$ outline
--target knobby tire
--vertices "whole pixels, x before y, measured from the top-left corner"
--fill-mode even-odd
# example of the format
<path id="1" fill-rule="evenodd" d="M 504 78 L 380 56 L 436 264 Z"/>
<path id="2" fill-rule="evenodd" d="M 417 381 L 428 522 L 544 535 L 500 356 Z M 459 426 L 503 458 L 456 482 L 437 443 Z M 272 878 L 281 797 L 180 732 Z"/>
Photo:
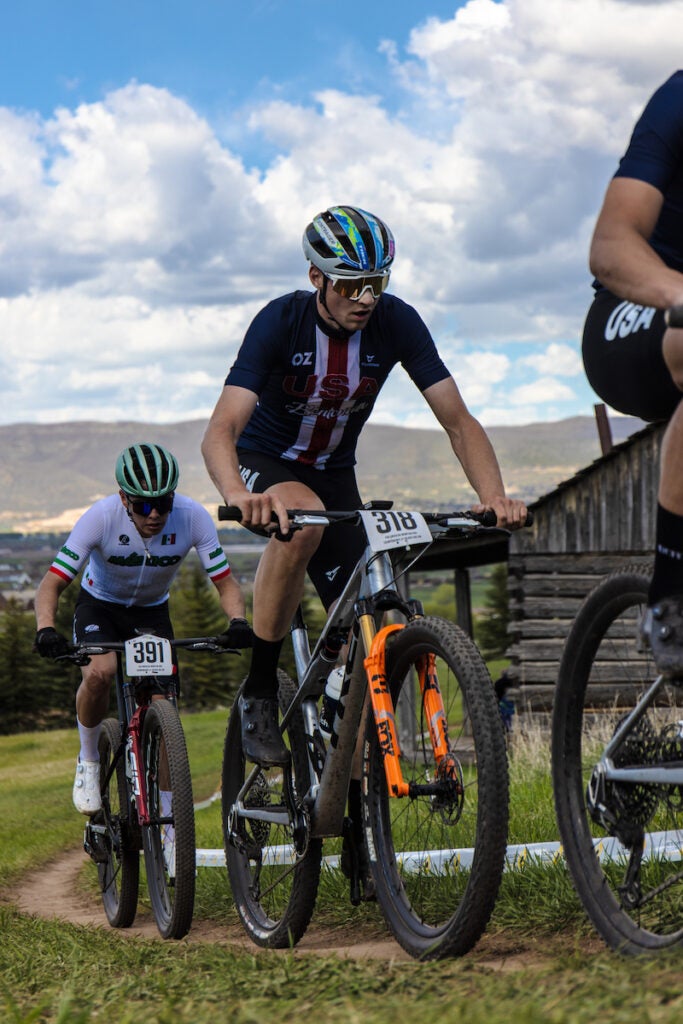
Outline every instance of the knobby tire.
<path id="1" fill-rule="evenodd" d="M 553 712 L 552 769 L 557 819 L 569 871 L 575 888 L 591 921 L 609 947 L 631 956 L 683 945 L 683 880 L 675 877 L 683 873 L 681 859 L 644 856 L 638 880 L 645 901 L 633 906 L 620 895 L 634 842 L 625 830 L 637 828 L 649 835 L 668 837 L 679 856 L 683 838 L 683 787 L 658 786 L 651 783 L 608 782 L 603 805 L 619 826 L 594 820 L 587 807 L 587 786 L 603 750 L 639 695 L 655 680 L 657 673 L 649 650 L 638 639 L 638 625 L 647 600 L 649 573 L 646 567 L 633 565 L 608 575 L 584 600 L 569 635 L 560 667 Z M 666 686 L 654 707 L 650 707 L 641 723 L 629 733 L 612 755 L 616 767 L 660 763 L 664 760 L 683 760 L 683 684 Z M 609 682 L 613 688 L 607 704 L 597 700 L 598 688 Z"/>
<path id="2" fill-rule="evenodd" d="M 222 815 L 227 869 L 233 897 L 243 927 L 254 943 L 262 947 L 287 948 L 298 942 L 311 920 L 316 900 L 322 860 L 322 840 L 307 837 L 308 819 L 302 812 L 296 826 L 243 818 L 233 820 L 233 833 L 231 837 L 231 808 L 238 794 L 255 766 L 245 760 L 241 738 L 240 716 L 236 698 L 229 720 L 225 742 L 222 777 Z M 283 793 L 285 772 L 290 776 L 296 798 L 300 801 L 308 786 L 308 762 L 303 722 L 300 715 L 293 715 L 284 737 L 292 755 L 289 767 L 259 768 L 244 799 L 245 806 L 266 807 L 285 806 Z M 280 707 L 285 710 L 296 692 L 295 683 L 280 669 L 278 673 Z M 292 840 L 295 831 L 299 852 Z"/>
<path id="3" fill-rule="evenodd" d="M 145 712 L 142 735 L 143 769 L 149 808 L 150 824 L 142 828 L 143 846 L 149 896 L 159 932 L 165 939 L 180 939 L 188 933 L 192 922 L 195 894 L 196 858 L 194 809 L 190 769 L 184 733 L 177 709 L 170 700 L 153 700 Z M 164 817 L 160 792 L 170 781 L 172 824 L 159 822 Z M 166 763 L 168 767 L 168 777 L 164 775 Z M 175 830 L 169 835 L 169 827 Z"/>
<path id="4" fill-rule="evenodd" d="M 107 831 L 106 841 L 109 858 L 103 863 L 98 863 L 97 868 L 103 906 L 110 925 L 115 928 L 131 927 L 136 915 L 139 886 L 139 832 L 129 818 L 130 803 L 123 755 L 119 760 L 108 784 L 103 784 L 113 759 L 120 747 L 121 727 L 118 719 L 108 718 L 103 721 L 99 742 L 100 770 L 102 789 L 102 811 L 93 816 L 93 824 L 105 824 Z"/>
<path id="5" fill-rule="evenodd" d="M 436 653 L 438 678 L 447 719 L 450 747 L 462 772 L 461 795 L 401 797 L 389 797 L 376 728 L 370 715 L 364 747 L 363 815 L 365 838 L 378 900 L 388 926 L 400 945 L 415 958 L 426 960 L 466 954 L 485 930 L 494 906 L 504 868 L 508 815 L 508 769 L 504 732 L 490 675 L 475 645 L 459 627 L 434 616 L 417 620 L 391 635 L 387 643 L 386 678 L 393 697 L 402 756 L 401 765 L 405 781 L 425 784 L 435 780 L 435 765 L 415 665 L 426 653 Z"/>

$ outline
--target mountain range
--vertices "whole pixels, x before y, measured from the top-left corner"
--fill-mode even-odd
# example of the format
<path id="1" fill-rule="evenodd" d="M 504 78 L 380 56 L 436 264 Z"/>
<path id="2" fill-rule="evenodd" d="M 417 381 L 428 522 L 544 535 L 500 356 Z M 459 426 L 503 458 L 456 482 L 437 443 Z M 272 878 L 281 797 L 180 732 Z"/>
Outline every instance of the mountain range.
<path id="1" fill-rule="evenodd" d="M 181 469 L 180 491 L 191 495 L 214 511 L 220 499 L 204 468 L 199 446 L 207 421 L 193 420 L 173 424 L 153 425 L 137 422 L 109 422 L 89 421 L 52 424 L 15 424 L 0 426 L 0 532 L 67 532 L 80 513 L 94 500 L 115 490 L 113 472 L 117 454 L 133 441 L 155 441 L 168 447 L 177 456 Z M 358 447 L 358 478 L 364 498 L 391 498 L 398 504 L 410 503 L 422 508 L 463 506 L 475 499 L 442 431 L 369 424 L 364 430 Z M 499 458 L 508 493 L 532 502 L 601 455 L 596 421 L 589 416 L 517 426 L 498 426 L 486 428 Z M 640 420 L 615 416 L 609 423 L 615 444 L 644 426 Z"/>

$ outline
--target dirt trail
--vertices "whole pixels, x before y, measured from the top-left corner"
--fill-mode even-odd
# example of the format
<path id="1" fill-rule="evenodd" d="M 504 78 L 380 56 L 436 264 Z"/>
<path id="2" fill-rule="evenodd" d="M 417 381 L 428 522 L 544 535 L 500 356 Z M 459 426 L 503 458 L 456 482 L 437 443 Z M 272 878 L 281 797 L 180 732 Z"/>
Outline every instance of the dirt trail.
<path id="1" fill-rule="evenodd" d="M 84 892 L 79 883 L 79 876 L 84 864 L 85 855 L 80 848 L 63 855 L 39 871 L 26 876 L 20 883 L 3 897 L 3 902 L 15 905 L 22 913 L 43 918 L 57 918 L 79 926 L 109 928 L 99 899 Z M 317 927 L 314 921 L 294 951 L 296 955 L 335 955 L 347 959 L 372 959 L 387 962 L 410 961 L 410 957 L 392 939 L 362 938 L 356 925 L 346 930 L 331 930 Z M 490 969 L 512 971 L 548 963 L 563 949 L 577 949 L 576 936 L 567 937 L 566 945 L 559 936 L 557 942 L 548 943 L 547 937 L 541 942 L 515 936 L 485 935 L 467 959 Z M 254 952 L 256 948 L 238 925 L 215 924 L 209 921 L 195 921 L 185 941 L 191 943 L 206 942 L 221 943 Z M 144 909 L 139 912 L 134 925 L 118 934 L 162 941 L 150 911 Z"/>

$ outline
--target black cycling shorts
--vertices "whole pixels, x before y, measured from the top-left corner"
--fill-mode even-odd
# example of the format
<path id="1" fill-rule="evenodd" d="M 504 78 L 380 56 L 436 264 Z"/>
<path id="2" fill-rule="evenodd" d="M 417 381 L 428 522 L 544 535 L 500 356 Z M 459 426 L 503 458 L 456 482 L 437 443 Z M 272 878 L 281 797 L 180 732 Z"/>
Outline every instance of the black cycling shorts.
<path id="1" fill-rule="evenodd" d="M 276 483 L 297 481 L 305 485 L 319 497 L 326 509 L 343 511 L 359 509 L 362 503 L 353 468 L 320 470 L 288 460 L 282 460 L 244 449 L 238 449 L 241 473 L 249 490 L 261 494 Z M 341 522 L 325 528 L 321 541 L 308 566 L 308 575 L 326 609 L 339 597 L 365 547 L 365 533 L 359 524 Z"/>
<path id="2" fill-rule="evenodd" d="M 73 623 L 74 643 L 125 641 L 142 632 L 149 632 L 168 639 L 174 639 L 174 634 L 169 612 L 168 602 L 152 606 L 126 606 L 97 599 L 81 587 L 76 603 Z M 160 676 L 155 679 L 154 691 L 166 692 L 172 684 L 178 692 L 177 659 L 175 649 L 172 654 L 175 671 L 174 676 Z"/>
<path id="3" fill-rule="evenodd" d="M 608 291 L 602 290 L 597 293 L 587 315 L 583 336 L 583 360 L 588 379 L 593 389 L 607 405 L 620 412 L 649 421 L 669 419 L 681 398 L 681 393 L 673 381 L 662 354 L 662 340 L 666 328 L 663 311 L 641 306 L 618 298 Z"/>

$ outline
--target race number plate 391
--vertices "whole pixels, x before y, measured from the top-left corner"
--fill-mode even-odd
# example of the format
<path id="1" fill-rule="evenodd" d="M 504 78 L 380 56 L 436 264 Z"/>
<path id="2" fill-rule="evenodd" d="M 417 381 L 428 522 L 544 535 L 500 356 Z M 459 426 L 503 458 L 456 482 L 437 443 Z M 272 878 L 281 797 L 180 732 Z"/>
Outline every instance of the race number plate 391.
<path id="1" fill-rule="evenodd" d="M 360 514 L 364 524 L 369 543 L 373 551 L 380 551 L 417 544 L 429 543 L 432 539 L 430 530 L 421 513 L 409 511 L 379 510 L 364 510 Z"/>
<path id="2" fill-rule="evenodd" d="M 172 674 L 173 668 L 171 644 L 168 639 L 153 635 L 142 635 L 128 640 L 125 644 L 126 672 L 129 676 L 137 676 L 148 675 L 152 676 Z"/>

